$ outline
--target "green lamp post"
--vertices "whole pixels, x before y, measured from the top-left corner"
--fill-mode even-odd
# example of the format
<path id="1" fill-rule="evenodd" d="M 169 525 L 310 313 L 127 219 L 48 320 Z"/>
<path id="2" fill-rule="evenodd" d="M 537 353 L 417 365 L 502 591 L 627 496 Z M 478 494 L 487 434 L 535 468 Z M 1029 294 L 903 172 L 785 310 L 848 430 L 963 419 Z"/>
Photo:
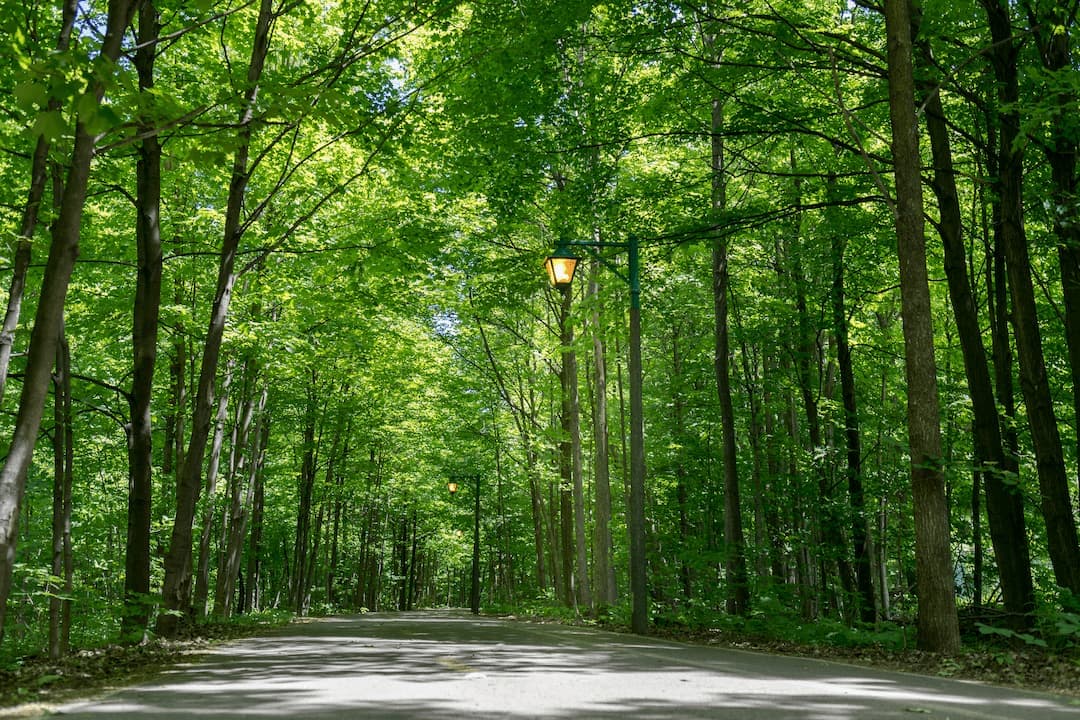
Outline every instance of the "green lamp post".
<path id="1" fill-rule="evenodd" d="M 571 286 L 579 259 L 572 253 L 572 248 L 580 247 L 591 253 L 628 283 L 630 291 L 629 364 L 630 402 L 631 409 L 629 527 L 630 551 L 630 587 L 632 598 L 631 630 L 638 634 L 647 634 L 649 625 L 649 612 L 646 570 L 645 542 L 644 495 L 645 463 L 643 422 L 640 308 L 640 275 L 638 242 L 634 236 L 624 242 L 559 241 L 552 255 L 546 258 L 544 265 L 552 285 L 566 292 Z M 599 251 L 611 248 L 625 250 L 628 255 L 628 275 L 624 275 L 601 255 Z"/>

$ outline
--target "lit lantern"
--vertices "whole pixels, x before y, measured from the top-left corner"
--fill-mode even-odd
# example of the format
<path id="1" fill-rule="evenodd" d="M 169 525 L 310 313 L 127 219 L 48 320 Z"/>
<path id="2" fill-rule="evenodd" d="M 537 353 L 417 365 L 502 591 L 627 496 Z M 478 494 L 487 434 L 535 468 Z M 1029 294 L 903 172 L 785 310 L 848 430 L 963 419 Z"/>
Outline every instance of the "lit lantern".
<path id="1" fill-rule="evenodd" d="M 545 260 L 544 265 L 552 285 L 558 289 L 565 289 L 571 285 L 579 259 L 564 245 L 559 245 L 553 254 Z"/>

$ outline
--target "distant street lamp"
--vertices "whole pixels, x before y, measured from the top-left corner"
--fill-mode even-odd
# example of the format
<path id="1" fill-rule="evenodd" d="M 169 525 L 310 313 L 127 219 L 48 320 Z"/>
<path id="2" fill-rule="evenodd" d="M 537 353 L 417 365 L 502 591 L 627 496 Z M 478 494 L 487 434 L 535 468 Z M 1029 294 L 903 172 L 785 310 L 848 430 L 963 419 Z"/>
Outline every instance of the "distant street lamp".
<path id="1" fill-rule="evenodd" d="M 481 478 L 477 473 L 473 477 L 474 483 L 474 518 L 470 598 L 470 607 L 472 614 L 479 615 L 480 581 L 480 572 L 479 568 L 480 560 L 480 506 Z M 459 483 L 455 479 L 447 482 L 447 489 L 451 495 L 455 495 L 459 489 Z"/>
<path id="2" fill-rule="evenodd" d="M 636 634 L 648 634 L 649 620 L 645 548 L 644 489 L 645 465 L 643 426 L 640 308 L 640 276 L 638 240 L 631 236 L 626 242 L 559 241 L 553 254 L 546 259 L 544 265 L 552 284 L 564 292 L 570 289 L 578 261 L 570 248 L 581 247 L 595 256 L 628 284 L 630 289 L 629 366 L 631 421 L 630 495 L 629 499 L 630 517 L 629 529 L 630 547 L 630 587 L 632 598 L 631 630 Z M 624 275 L 598 252 L 609 248 L 626 250 L 628 254 L 628 276 Z"/>

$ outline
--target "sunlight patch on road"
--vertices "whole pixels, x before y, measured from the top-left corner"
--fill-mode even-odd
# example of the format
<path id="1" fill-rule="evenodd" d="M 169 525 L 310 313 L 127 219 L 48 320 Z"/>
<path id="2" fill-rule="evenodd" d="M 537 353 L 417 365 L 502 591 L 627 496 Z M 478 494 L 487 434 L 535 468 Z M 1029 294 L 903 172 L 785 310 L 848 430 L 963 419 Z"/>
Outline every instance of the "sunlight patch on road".
<path id="1" fill-rule="evenodd" d="M 453 671 L 457 672 L 468 673 L 475 672 L 475 669 L 453 657 L 440 657 L 435 659 L 439 664 Z"/>

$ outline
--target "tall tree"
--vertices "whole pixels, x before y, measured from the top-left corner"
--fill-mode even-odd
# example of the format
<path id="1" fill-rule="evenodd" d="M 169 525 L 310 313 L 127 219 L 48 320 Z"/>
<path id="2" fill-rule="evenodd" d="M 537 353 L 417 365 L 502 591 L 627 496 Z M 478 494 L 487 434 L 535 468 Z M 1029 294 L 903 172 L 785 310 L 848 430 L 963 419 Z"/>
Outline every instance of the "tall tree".
<path id="1" fill-rule="evenodd" d="M 162 250 L 160 226 L 161 186 L 161 146 L 151 119 L 140 122 L 140 131 L 144 137 L 138 145 L 136 212 L 137 276 L 133 316 L 132 346 L 134 355 L 131 392 L 128 397 L 130 417 L 128 432 L 129 464 L 128 521 L 126 548 L 124 635 L 136 641 L 142 641 L 150 616 L 152 486 L 152 434 L 151 411 L 154 371 L 156 363 L 162 276 Z M 153 0 L 146 0 L 140 8 L 135 59 L 140 91 L 148 97 L 154 89 L 154 69 L 159 31 L 158 11 Z"/>
<path id="2" fill-rule="evenodd" d="M 992 41 L 989 54 L 996 81 L 999 124 L 995 163 L 999 174 L 994 180 L 1001 209 L 998 239 L 1002 244 L 1013 311 L 1012 323 L 1020 369 L 1020 384 L 1027 412 L 1040 487 L 1041 510 L 1047 527 L 1047 544 L 1057 583 L 1080 595 L 1080 549 L 1068 486 L 1063 449 L 1047 373 L 1022 206 L 1025 144 L 1020 140 L 1018 48 L 1008 4 L 994 0 L 980 0 L 986 13 Z"/>
<path id="3" fill-rule="evenodd" d="M 1080 453 L 1080 210 L 1077 206 L 1077 157 L 1080 147 L 1075 110 L 1080 93 L 1077 89 L 1075 62 L 1071 39 L 1076 29 L 1078 8 L 1075 3 L 1048 3 L 1025 0 L 1023 4 L 1046 74 L 1039 76 L 1045 78 L 1049 120 L 1049 137 L 1041 143 L 1051 171 L 1052 224 L 1057 243 L 1064 310 L 1065 335 L 1070 364 L 1076 448 Z"/>
<path id="4" fill-rule="evenodd" d="M 926 260 L 919 146 L 917 131 L 912 50 L 910 0 L 885 0 L 885 10 L 892 150 L 896 181 L 895 220 L 899 261 L 906 375 L 908 390 L 908 430 L 915 526 L 918 593 L 918 647 L 929 651 L 951 653 L 958 651 L 960 642 L 950 549 L 949 520 L 941 461 L 940 413 L 933 342 L 932 318 Z"/>
<path id="5" fill-rule="evenodd" d="M 59 215 L 53 225 L 51 242 L 28 351 L 26 371 L 13 436 L 0 475 L 0 642 L 2 638 L 15 561 L 19 512 L 25 491 L 26 478 L 41 422 L 53 364 L 62 326 L 69 283 L 79 249 L 79 235 L 97 134 L 91 123 L 101 103 L 108 77 L 116 71 L 124 34 L 139 4 L 138 0 L 110 0 L 99 58 L 93 70 L 86 70 L 87 87 L 80 100 L 73 147 Z"/>
<path id="6" fill-rule="evenodd" d="M 610 479 L 609 447 L 607 411 L 607 369 L 606 350 L 600 318 L 602 309 L 598 276 L 600 269 L 599 259 L 591 262 L 588 293 L 593 307 L 590 324 L 592 328 L 594 389 L 593 406 L 593 477 L 596 512 L 595 538 L 593 555 L 597 605 L 601 607 L 613 605 L 616 601 L 617 587 L 614 570 L 612 536 L 610 527 L 612 510 Z"/>
<path id="7" fill-rule="evenodd" d="M 28 269 L 32 258 L 33 238 L 38 224 L 39 212 L 48 176 L 49 155 L 52 144 L 46 132 L 39 132 L 32 158 L 28 196 L 23 208 L 14 260 L 6 310 L 0 332 L 0 403 L 2 403 L 8 378 L 8 372 L 24 296 Z M 57 56 L 61 56 L 69 49 L 71 37 L 77 14 L 78 0 L 65 0 L 61 5 L 62 21 L 55 47 Z M 47 101 L 47 112 L 56 113 L 61 109 L 61 99 L 53 97 Z"/>
<path id="8" fill-rule="evenodd" d="M 831 256 L 833 276 L 831 291 L 832 315 L 838 365 L 841 382 L 841 397 L 843 409 L 844 437 L 847 458 L 845 473 L 847 479 L 855 573 L 859 615 L 864 622 L 873 622 L 877 613 L 872 579 L 863 482 L 862 457 L 862 443 L 858 411 L 854 369 L 849 335 L 848 312 L 845 290 L 845 258 L 846 240 L 840 228 L 834 228 L 831 240 Z M 830 176 L 827 187 L 835 193 L 835 176 Z M 842 581 L 845 572 L 841 563 Z"/>
<path id="9" fill-rule="evenodd" d="M 54 386 L 54 426 L 53 435 L 54 457 L 52 544 L 52 583 L 60 582 L 51 589 L 50 605 L 49 657 L 55 659 L 67 654 L 70 646 L 71 616 L 73 581 L 72 517 L 74 457 L 72 419 L 71 370 L 70 348 L 65 334 L 58 345 Z"/>
<path id="10" fill-rule="evenodd" d="M 728 310 L 729 282 L 728 253 L 728 239 L 722 232 L 713 240 L 712 259 L 712 287 L 714 304 L 715 336 L 714 358 L 715 378 L 721 413 L 724 502 L 724 541 L 726 548 L 727 612 L 744 616 L 750 609 L 749 581 L 745 552 L 739 484 L 734 409 L 731 389 Z M 726 174 L 723 133 L 724 129 L 723 102 L 715 98 L 711 104 L 711 124 L 712 152 L 711 161 L 712 195 L 711 209 L 715 215 L 726 208 Z"/>
<path id="11" fill-rule="evenodd" d="M 940 213 L 937 228 L 944 247 L 944 267 L 949 287 L 949 295 L 957 327 L 972 407 L 974 451 L 977 471 L 984 480 L 991 537 L 999 569 L 1005 606 L 1017 626 L 1022 626 L 1036 606 L 1022 496 L 1019 490 L 1015 459 L 1006 458 L 995 397 L 973 293 L 970 285 L 965 248 L 962 241 L 963 223 L 948 131 L 940 86 L 927 88 L 925 100 L 927 133 L 933 157 L 933 177 L 931 186 L 937 198 Z M 916 52 L 926 66 L 933 64 L 932 50 L 927 40 L 923 38 L 916 41 Z"/>
<path id="12" fill-rule="evenodd" d="M 214 386 L 223 337 L 234 285 L 237 277 L 236 255 L 244 228 L 242 214 L 250 172 L 249 160 L 260 81 L 269 49 L 273 26 L 281 11 L 275 9 L 273 0 L 261 0 L 259 7 L 237 124 L 238 134 L 226 209 L 223 241 L 219 259 L 218 277 L 207 335 L 204 344 L 189 443 L 177 486 L 177 507 L 165 561 L 165 575 L 163 585 L 163 613 L 159 616 L 157 627 L 159 633 L 168 636 L 175 634 L 181 617 L 188 612 L 190 600 L 190 571 L 192 547 L 192 526 L 201 486 L 202 471 L 214 407 Z"/>

